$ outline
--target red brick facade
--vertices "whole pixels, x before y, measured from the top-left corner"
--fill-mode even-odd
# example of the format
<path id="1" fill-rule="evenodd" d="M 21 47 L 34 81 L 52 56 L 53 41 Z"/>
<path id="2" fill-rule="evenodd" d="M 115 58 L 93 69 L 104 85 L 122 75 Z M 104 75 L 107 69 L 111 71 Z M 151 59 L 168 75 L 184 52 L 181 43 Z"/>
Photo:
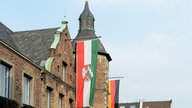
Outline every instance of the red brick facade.
<path id="1" fill-rule="evenodd" d="M 10 73 L 10 77 L 11 81 L 10 86 L 10 99 L 15 100 L 21 106 L 23 106 L 22 98 L 23 92 L 24 75 L 30 76 L 31 80 L 30 81 L 30 103 L 29 105 L 34 107 L 37 108 L 46 108 L 47 106 L 47 90 L 51 88 L 51 108 L 59 108 L 60 103 L 59 102 L 59 97 L 61 94 L 62 98 L 62 108 L 69 108 L 69 106 L 75 107 L 75 80 L 76 78 L 74 70 L 74 59 L 73 55 L 72 46 L 67 26 L 61 33 L 59 31 L 60 37 L 60 39 L 56 49 L 48 49 L 46 50 L 50 50 L 50 56 L 54 56 L 54 59 L 51 66 L 51 72 L 49 72 L 42 67 L 39 66 L 34 63 L 19 52 L 12 48 L 2 41 L 0 43 L 0 61 L 2 61 L 10 65 L 11 66 Z M 64 82 L 63 77 L 63 63 L 67 64 L 66 65 L 66 79 Z"/>
<path id="2" fill-rule="evenodd" d="M 7 63 L 8 64 L 12 66 L 12 67 L 10 70 L 10 80 L 11 78 L 10 91 L 11 91 L 10 98 L 16 101 L 21 105 L 22 105 L 22 101 L 23 77 L 25 73 L 31 77 L 32 77 L 31 86 L 31 91 L 30 96 L 31 94 L 31 99 L 30 101 L 31 105 L 37 108 L 39 108 L 41 103 L 39 102 L 41 101 L 39 97 L 40 97 L 41 93 L 41 82 L 40 77 L 41 73 L 40 68 L 36 66 L 32 63 L 27 60 L 20 55 L 22 54 L 17 54 L 16 52 L 9 48 L 4 45 L 5 44 L 0 43 L 0 60 Z"/>
<path id="3" fill-rule="evenodd" d="M 62 32 L 60 34 L 60 40 L 56 48 L 57 49 L 50 49 L 50 56 L 53 57 L 54 57 L 54 59 L 51 66 L 51 72 L 46 72 L 42 74 L 43 79 L 42 84 L 43 87 L 42 92 L 42 100 L 43 100 L 42 104 L 42 108 L 47 105 L 46 101 L 47 97 L 47 88 L 51 88 L 52 89 L 51 94 L 51 107 L 54 108 L 59 108 L 59 94 L 63 95 L 63 97 L 62 99 L 64 100 L 62 104 L 63 108 L 66 108 L 70 106 L 70 101 L 72 101 L 72 103 L 71 103 L 74 108 L 75 104 L 75 78 L 76 80 L 74 69 L 74 61 L 72 47 L 68 30 L 68 28 L 67 28 Z M 67 64 L 66 65 L 66 81 L 63 80 L 63 63 Z"/>

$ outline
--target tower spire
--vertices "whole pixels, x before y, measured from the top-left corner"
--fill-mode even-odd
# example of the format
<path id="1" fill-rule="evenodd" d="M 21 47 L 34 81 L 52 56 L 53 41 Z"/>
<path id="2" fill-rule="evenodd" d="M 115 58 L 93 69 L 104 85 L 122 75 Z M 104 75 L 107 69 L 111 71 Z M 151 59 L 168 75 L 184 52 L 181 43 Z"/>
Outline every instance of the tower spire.
<path id="1" fill-rule="evenodd" d="M 83 12 L 80 14 L 79 19 L 79 31 L 76 37 L 75 36 L 75 41 L 74 39 L 72 43 L 73 47 L 73 50 L 76 51 L 76 40 L 87 40 L 95 38 L 97 38 L 96 33 L 95 35 L 94 23 L 95 19 L 89 8 L 88 1 L 86 1 L 85 4 Z M 98 53 L 106 56 L 109 61 L 111 61 L 112 60 L 110 56 L 106 51 L 103 45 L 99 39 L 99 46 Z"/>
<path id="2" fill-rule="evenodd" d="M 86 1 L 85 4 L 84 9 L 79 18 L 79 24 L 80 22 L 79 27 L 79 32 L 83 30 L 93 30 L 94 32 L 94 21 L 95 21 L 94 17 L 89 8 L 88 1 Z"/>
<path id="3" fill-rule="evenodd" d="M 86 0 L 84 10 L 89 10 L 88 0 L 87 2 Z"/>

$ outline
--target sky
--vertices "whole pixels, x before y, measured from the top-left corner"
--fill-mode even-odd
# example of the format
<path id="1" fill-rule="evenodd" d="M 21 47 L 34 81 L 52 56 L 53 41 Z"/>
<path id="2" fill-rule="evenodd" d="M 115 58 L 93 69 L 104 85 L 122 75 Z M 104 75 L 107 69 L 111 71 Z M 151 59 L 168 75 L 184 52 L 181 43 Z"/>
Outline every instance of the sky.
<path id="1" fill-rule="evenodd" d="M 192 51 L 192 7 L 192 0 L 88 0 L 89 4 L 89 7 L 95 18 L 95 27 L 96 35 L 101 36 L 100 40 L 101 40 L 107 52 L 111 55 L 112 59 L 110 63 L 110 77 L 125 77 L 120 80 L 120 102 L 133 102 L 141 100 L 148 101 L 156 101 L 173 100 L 172 108 L 189 108 L 192 104 Z M 68 20 L 68 25 L 71 38 L 73 38 L 77 35 L 79 22 L 78 21 L 79 16 L 83 10 L 85 2 L 85 0 L 33 0 L 29 1 L 25 0 L 0 0 L 0 21 L 12 30 L 15 31 L 20 31 L 50 28 L 59 27 L 64 19 Z"/>

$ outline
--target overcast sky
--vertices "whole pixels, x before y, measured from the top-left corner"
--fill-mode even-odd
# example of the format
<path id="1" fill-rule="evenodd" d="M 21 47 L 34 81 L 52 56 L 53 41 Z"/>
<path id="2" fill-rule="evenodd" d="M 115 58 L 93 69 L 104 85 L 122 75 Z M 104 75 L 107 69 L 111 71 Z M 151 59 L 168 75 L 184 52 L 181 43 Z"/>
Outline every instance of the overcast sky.
<path id="1" fill-rule="evenodd" d="M 120 102 L 132 102 L 140 100 L 153 101 L 173 100 L 173 108 L 188 108 L 192 106 L 192 30 L 192 0 L 88 0 L 90 9 L 95 17 L 95 25 L 96 35 L 101 36 L 101 40 L 107 51 L 111 56 L 113 60 L 110 63 L 110 76 L 123 76 L 124 78 L 120 80 Z M 83 10 L 85 2 L 84 0 L 9 0 L 0 0 L 0 21 L 14 31 L 20 31 L 38 29 L 59 27 L 65 16 L 68 21 L 69 31 L 72 39 L 77 35 L 79 21 L 78 20 L 79 16 Z"/>

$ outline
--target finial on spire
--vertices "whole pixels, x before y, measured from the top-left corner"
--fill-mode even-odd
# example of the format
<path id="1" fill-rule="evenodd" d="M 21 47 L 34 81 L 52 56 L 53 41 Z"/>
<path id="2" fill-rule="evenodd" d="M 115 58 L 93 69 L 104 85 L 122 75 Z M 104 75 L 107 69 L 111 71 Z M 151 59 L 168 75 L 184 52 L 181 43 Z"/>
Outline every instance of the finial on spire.
<path id="1" fill-rule="evenodd" d="M 84 10 L 89 10 L 88 0 L 87 2 L 86 0 Z"/>
<path id="2" fill-rule="evenodd" d="M 64 21 L 66 21 L 66 16 L 64 16 Z"/>
<path id="3" fill-rule="evenodd" d="M 67 24 L 69 22 L 66 20 L 66 16 L 64 16 L 64 21 L 62 21 L 63 24 Z"/>

